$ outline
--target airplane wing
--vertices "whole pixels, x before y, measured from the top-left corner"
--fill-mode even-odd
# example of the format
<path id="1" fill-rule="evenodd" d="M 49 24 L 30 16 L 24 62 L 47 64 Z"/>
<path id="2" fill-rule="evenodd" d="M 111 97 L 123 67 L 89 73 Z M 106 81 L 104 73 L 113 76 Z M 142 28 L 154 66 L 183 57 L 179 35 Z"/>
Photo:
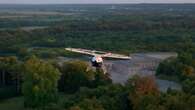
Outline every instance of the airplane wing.
<path id="1" fill-rule="evenodd" d="M 74 48 L 65 48 L 65 50 L 78 53 L 89 55 L 94 56 L 95 55 L 94 52 L 86 49 Z"/>
<path id="2" fill-rule="evenodd" d="M 78 48 L 65 48 L 65 50 L 78 53 L 89 55 L 94 56 L 98 55 L 99 56 L 106 58 L 120 59 L 123 60 L 130 60 L 131 58 L 131 57 L 119 54 L 109 53 L 108 53 L 101 51 L 90 50 Z"/>
<path id="3" fill-rule="evenodd" d="M 101 57 L 108 58 L 118 59 L 125 60 L 130 60 L 131 58 L 131 57 L 119 54 L 112 53 L 108 53 L 104 55 Z"/>

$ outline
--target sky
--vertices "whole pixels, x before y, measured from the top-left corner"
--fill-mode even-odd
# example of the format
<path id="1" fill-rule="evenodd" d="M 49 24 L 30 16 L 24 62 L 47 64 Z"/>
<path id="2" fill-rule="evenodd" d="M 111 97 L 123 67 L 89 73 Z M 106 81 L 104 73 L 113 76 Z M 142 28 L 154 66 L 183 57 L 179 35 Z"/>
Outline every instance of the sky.
<path id="1" fill-rule="evenodd" d="M 79 4 L 81 3 L 85 4 L 96 3 L 100 4 L 109 3 L 195 3 L 195 0 L 0 0 L 0 4 Z"/>

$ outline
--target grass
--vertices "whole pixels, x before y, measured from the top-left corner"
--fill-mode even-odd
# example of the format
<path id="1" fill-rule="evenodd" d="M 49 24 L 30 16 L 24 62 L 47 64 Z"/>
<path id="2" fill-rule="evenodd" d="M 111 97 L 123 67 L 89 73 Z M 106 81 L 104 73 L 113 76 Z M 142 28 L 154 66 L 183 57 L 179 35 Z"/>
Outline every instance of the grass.
<path id="1" fill-rule="evenodd" d="M 0 102 L 0 110 L 26 110 L 23 105 L 23 97 L 18 97 L 9 99 L 1 101 Z"/>
<path id="2" fill-rule="evenodd" d="M 0 110 L 41 110 L 43 109 L 34 108 L 36 109 L 28 108 L 24 108 L 24 103 L 23 105 L 24 98 L 22 97 L 16 97 L 12 98 L 0 101 Z M 66 98 L 70 96 L 69 95 L 65 95 L 60 93 L 60 100 L 59 98 L 58 102 L 56 106 L 55 105 L 53 106 L 49 106 L 49 110 L 52 109 L 52 110 L 56 110 L 55 106 L 56 107 L 59 108 L 63 108 L 63 105 L 62 107 L 64 99 L 68 99 Z"/>

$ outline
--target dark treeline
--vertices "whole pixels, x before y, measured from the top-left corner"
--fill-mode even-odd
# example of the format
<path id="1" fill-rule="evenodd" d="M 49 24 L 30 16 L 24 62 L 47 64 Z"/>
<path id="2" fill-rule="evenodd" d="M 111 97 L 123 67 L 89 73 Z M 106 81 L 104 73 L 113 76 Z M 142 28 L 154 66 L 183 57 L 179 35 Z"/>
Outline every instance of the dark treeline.
<path id="1" fill-rule="evenodd" d="M 29 89 L 26 90 L 30 90 L 30 86 L 34 85 L 33 87 L 40 83 L 47 84 L 51 83 L 50 82 L 50 81 L 54 81 L 56 83 L 54 89 L 56 87 L 58 88 L 60 92 L 73 93 L 77 91 L 80 87 L 84 86 L 91 88 L 95 88 L 98 86 L 102 85 L 111 84 L 112 82 L 108 74 L 103 74 L 102 70 L 96 71 L 92 70 L 89 65 L 85 62 L 81 61 L 77 61 L 65 62 L 62 65 L 55 62 L 50 63 L 40 59 L 34 56 L 27 58 L 23 61 L 19 60 L 15 57 L 0 57 L 0 92 L 2 93 L 0 96 L 0 100 L 19 95 L 21 95 L 22 91 L 22 83 L 24 83 L 23 85 Z M 44 80 L 44 76 L 45 77 L 47 81 L 46 82 L 42 82 L 42 77 Z"/>
<path id="2" fill-rule="evenodd" d="M 34 109 L 47 110 L 65 110 L 63 109 L 72 110 L 137 110 L 154 110 L 158 109 L 163 110 L 193 110 L 195 106 L 194 103 L 195 99 L 194 92 L 194 83 L 190 83 L 189 76 L 183 77 L 187 80 L 183 85 L 183 89 L 179 91 L 169 89 L 163 93 L 159 91 L 153 76 L 148 76 L 143 77 L 137 76 L 131 77 L 124 85 L 116 84 L 112 84 L 109 74 L 105 74 L 100 70 L 95 71 L 90 68 L 88 64 L 82 61 L 75 61 L 65 62 L 64 64 L 60 65 L 56 63 L 50 63 L 33 56 L 28 58 L 23 62 L 19 61 L 13 57 L 7 57 L 1 58 L 0 62 L 1 66 L 0 71 L 1 80 L 0 100 L 1 100 L 17 96 L 24 96 L 24 110 L 28 108 Z M 183 59 L 184 63 L 189 61 L 187 59 Z M 162 68 L 160 65 L 160 68 L 165 70 L 170 68 Z M 190 73 L 190 77 L 194 75 L 194 73 Z M 6 89 L 13 86 L 15 88 Z M 195 81 L 193 78 L 191 81 Z"/>

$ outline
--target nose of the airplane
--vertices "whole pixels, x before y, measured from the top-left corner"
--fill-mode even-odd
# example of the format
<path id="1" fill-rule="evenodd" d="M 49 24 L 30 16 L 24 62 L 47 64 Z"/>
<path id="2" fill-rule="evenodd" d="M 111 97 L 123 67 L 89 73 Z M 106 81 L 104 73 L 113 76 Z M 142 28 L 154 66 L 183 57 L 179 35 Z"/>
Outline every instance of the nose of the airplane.
<path id="1" fill-rule="evenodd" d="M 94 56 L 91 60 L 92 66 L 97 67 L 101 67 L 103 62 L 103 61 L 102 57 L 98 56 Z"/>

